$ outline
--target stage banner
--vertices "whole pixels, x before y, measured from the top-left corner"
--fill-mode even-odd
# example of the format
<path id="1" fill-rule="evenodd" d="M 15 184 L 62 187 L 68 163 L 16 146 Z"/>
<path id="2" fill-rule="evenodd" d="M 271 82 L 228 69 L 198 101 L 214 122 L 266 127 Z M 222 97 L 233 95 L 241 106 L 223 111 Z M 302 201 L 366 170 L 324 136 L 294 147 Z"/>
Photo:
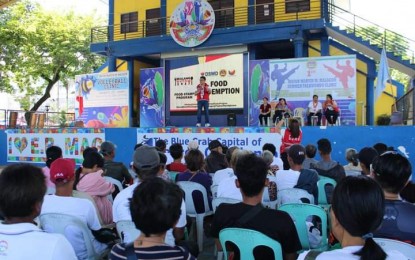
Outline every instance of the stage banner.
<path id="1" fill-rule="evenodd" d="M 211 55 L 198 58 L 198 64 L 195 64 L 170 70 L 170 109 L 172 112 L 189 111 L 197 111 L 197 103 L 195 93 L 196 87 L 199 83 L 200 76 L 205 76 L 207 84 L 211 87 L 212 93 L 210 97 L 209 109 L 243 109 L 243 54 L 233 54 L 231 55 Z"/>
<path id="2" fill-rule="evenodd" d="M 209 153 L 208 144 L 213 140 L 217 139 L 224 145 L 228 147 L 236 146 L 242 149 L 250 150 L 257 154 L 262 154 L 262 146 L 266 143 L 271 143 L 275 145 L 277 149 L 277 156 L 279 156 L 279 148 L 281 145 L 281 135 L 275 132 L 275 128 L 253 127 L 248 128 L 230 127 L 192 128 L 194 127 L 182 128 L 169 127 L 165 128 L 137 128 L 137 143 L 145 143 L 149 145 L 154 146 L 157 140 L 161 139 L 166 141 L 167 149 L 171 144 L 178 143 L 182 144 L 185 151 L 189 142 L 193 140 L 197 140 L 199 144 L 199 148 L 206 157 Z M 285 132 L 282 129 L 282 134 Z"/>
<path id="3" fill-rule="evenodd" d="M 312 98 L 315 94 L 319 96 L 319 101 L 323 103 L 327 94 L 331 94 L 340 107 L 341 125 L 355 125 L 356 117 L 356 84 L 357 80 L 356 71 L 356 58 L 353 54 L 346 56 L 330 56 L 324 57 L 276 60 L 260 61 L 251 61 L 250 66 L 250 72 L 251 80 L 250 87 L 252 104 L 250 118 L 250 125 L 258 125 L 259 107 L 262 103 L 262 99 L 265 95 L 270 98 L 272 109 L 276 106 L 279 98 L 285 98 L 291 110 L 300 109 L 305 117 L 307 107 Z M 268 86 L 269 91 L 265 92 Z"/>
<path id="4" fill-rule="evenodd" d="M 105 141 L 105 129 L 78 128 L 74 129 L 66 128 L 64 129 L 36 129 L 18 130 L 10 129 L 6 131 L 7 137 L 7 162 L 36 162 L 40 163 L 45 161 L 46 154 L 45 153 L 47 148 L 51 146 L 58 146 L 62 149 L 63 157 L 73 159 L 79 164 L 83 161 L 82 153 L 86 147 L 95 147 L 100 148 L 102 142 Z"/>
<path id="5" fill-rule="evenodd" d="M 75 84 L 77 96 L 76 99 L 78 105 L 76 109 L 78 115 L 78 119 L 84 122 L 85 127 L 94 128 L 106 128 L 129 127 L 129 78 L 128 71 L 124 71 L 122 72 L 98 73 L 93 74 L 77 75 L 75 78 Z"/>
<path id="6" fill-rule="evenodd" d="M 140 127 L 161 127 L 165 126 L 165 79 L 164 68 L 152 68 L 148 69 L 140 69 L 140 90 L 141 94 L 140 105 Z"/>

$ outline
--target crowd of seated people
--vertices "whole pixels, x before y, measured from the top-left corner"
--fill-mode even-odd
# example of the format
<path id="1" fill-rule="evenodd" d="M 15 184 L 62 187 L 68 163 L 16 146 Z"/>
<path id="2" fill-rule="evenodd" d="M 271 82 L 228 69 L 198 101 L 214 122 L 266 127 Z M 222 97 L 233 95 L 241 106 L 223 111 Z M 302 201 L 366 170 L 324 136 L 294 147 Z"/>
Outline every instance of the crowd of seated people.
<path id="1" fill-rule="evenodd" d="M 78 218 L 91 232 L 91 243 L 97 254 L 109 254 L 109 259 L 152 259 L 156 258 L 195 259 L 200 252 L 196 243 L 185 239 L 185 228 L 190 220 L 186 216 L 186 204 L 183 191 L 174 182 L 187 181 L 196 182 L 202 185 L 208 195 L 209 202 L 216 198 L 229 198 L 240 202 L 235 204 L 222 204 L 217 207 L 211 223 L 209 235 L 216 239 L 216 247 L 220 252 L 219 234 L 223 229 L 231 227 L 244 228 L 258 231 L 281 244 L 283 259 L 309 259 L 310 255 L 319 260 L 339 258 L 350 259 L 399 259 L 404 256 L 399 252 L 380 249 L 373 238 L 387 238 L 415 244 L 415 228 L 412 224 L 415 208 L 412 203 L 415 198 L 415 185 L 411 182 L 412 166 L 407 158 L 383 144 L 357 149 L 351 148 L 345 153 L 348 164 L 343 166 L 332 159 L 333 148 L 330 140 L 322 138 L 315 144 L 309 144 L 305 147 L 299 143 L 292 144 L 284 148 L 289 168 L 285 169 L 280 158 L 275 158 L 276 148 L 273 144 L 265 144 L 261 155 L 239 147 L 231 147 L 223 154 L 223 144 L 218 140 L 212 140 L 209 145 L 210 156 L 205 157 L 195 142 L 188 145 L 186 152 L 180 144 L 170 145 L 171 152 L 167 153 L 167 147 L 153 147 L 145 144 L 137 145 L 132 155 L 132 170 L 138 179 L 131 184 L 126 181 L 126 187 L 114 195 L 114 185 L 105 179 L 104 158 L 95 148 L 84 149 L 82 168 L 75 170 L 75 161 L 63 158 L 56 147 L 49 150 L 48 157 L 52 162 L 48 163 L 47 175 L 43 174 L 41 169 L 28 164 L 17 164 L 6 167 L 0 175 L 0 212 L 4 219 L 0 225 L 0 245 L 4 250 L 0 254 L 8 259 L 28 258 L 35 250 L 42 259 L 87 259 L 89 253 L 80 228 L 71 228 L 61 236 L 52 222 L 41 223 L 45 216 L 52 214 L 63 214 Z M 264 199 L 264 191 L 273 199 L 284 189 L 302 189 L 314 198 L 314 204 L 318 205 L 318 182 L 324 178 L 332 178 L 337 184 L 333 190 L 326 191 L 331 207 L 327 213 L 331 220 L 332 244 L 338 242 L 342 248 L 325 252 L 306 251 L 298 255 L 302 247 L 295 223 L 288 213 L 269 206 Z M 114 226 L 119 221 L 131 221 L 139 232 L 134 238 L 125 232 L 119 238 Z M 255 259 L 273 259 L 271 250 L 262 247 L 254 251 Z M 171 180 L 166 168 L 168 160 L 177 172 L 177 178 Z M 228 250 L 235 260 L 241 257 L 237 246 L 231 245 Z M 54 194 L 47 194 L 45 175 L 55 187 Z M 319 222 L 314 219 L 310 220 L 316 228 L 320 228 Z M 358 172 L 358 176 L 347 176 L 349 171 Z M 199 198 L 195 196 L 196 205 L 201 205 Z M 320 161 L 313 159 L 318 152 Z M 184 156 L 185 163 L 180 162 Z"/>
<path id="2" fill-rule="evenodd" d="M 298 116 L 305 117 L 307 126 L 314 126 L 314 125 L 318 126 L 322 125 L 323 115 L 327 125 L 336 125 L 338 118 L 340 114 L 340 109 L 338 104 L 333 98 L 331 94 L 326 94 L 326 100 L 322 103 L 318 100 L 318 95 L 313 95 L 312 99 L 304 110 L 306 114 Z M 274 126 L 280 121 L 284 119 L 293 118 L 295 110 L 287 104 L 286 98 L 279 98 L 278 103 L 275 105 L 268 103 L 268 98 L 264 96 L 263 100 L 263 104 L 260 105 L 260 109 L 259 120 L 260 126 L 268 126 L 268 121 L 272 115 L 272 121 Z"/>

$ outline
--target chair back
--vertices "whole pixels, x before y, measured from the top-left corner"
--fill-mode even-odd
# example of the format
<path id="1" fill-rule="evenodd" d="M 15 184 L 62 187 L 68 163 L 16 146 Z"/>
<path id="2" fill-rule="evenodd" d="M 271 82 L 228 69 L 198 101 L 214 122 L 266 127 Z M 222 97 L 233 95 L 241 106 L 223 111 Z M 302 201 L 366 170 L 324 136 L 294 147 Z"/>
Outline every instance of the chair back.
<path id="1" fill-rule="evenodd" d="M 169 177 L 172 182 L 176 182 L 177 178 L 177 175 L 180 173 L 172 171 L 168 171 L 168 173 Z"/>
<path id="2" fill-rule="evenodd" d="M 253 230 L 238 228 L 226 228 L 221 230 L 219 234 L 219 239 L 224 253 L 225 259 L 228 259 L 228 256 L 226 248 L 226 243 L 231 242 L 235 244 L 239 248 L 241 260 L 250 260 L 255 259 L 253 252 L 254 248 L 258 246 L 264 246 L 268 247 L 272 249 L 274 253 L 274 259 L 283 259 L 282 255 L 282 251 L 280 243 L 261 233 L 257 231 Z"/>
<path id="3" fill-rule="evenodd" d="M 321 205 L 326 205 L 330 204 L 331 194 L 334 189 L 334 188 L 336 185 L 337 184 L 335 180 L 327 177 L 321 176 L 318 177 L 320 178 L 318 182 L 317 181 L 318 191 L 318 204 Z M 327 192 L 327 186 L 332 186 L 332 188 L 330 192 Z"/>
<path id="4" fill-rule="evenodd" d="M 104 176 L 104 179 L 109 182 L 118 187 L 120 193 L 123 189 L 122 183 L 118 180 L 108 176 Z"/>
<path id="5" fill-rule="evenodd" d="M 415 260 L 415 246 L 412 245 L 407 243 L 395 240 L 382 238 L 374 238 L 375 241 L 385 252 L 394 250 L 398 251 L 404 255 L 407 257 L 405 259 Z"/>
<path id="6" fill-rule="evenodd" d="M 242 201 L 238 200 L 232 198 L 218 197 L 216 199 L 215 197 L 212 201 L 213 212 L 215 212 L 218 206 L 223 203 L 232 204 L 240 203 Z"/>
<path id="7" fill-rule="evenodd" d="M 301 107 L 298 107 L 294 109 L 293 114 L 293 118 L 299 119 L 301 125 L 304 126 L 304 111 L 305 109 Z"/>
<path id="8" fill-rule="evenodd" d="M 211 210 L 209 206 L 207 193 L 205 187 L 198 183 L 190 181 L 180 181 L 176 183 L 181 187 L 185 194 L 186 213 L 191 217 L 194 217 L 199 214 L 202 214 L 196 211 L 195 203 L 192 196 L 194 192 L 198 192 L 202 193 L 205 212 L 201 213 L 203 214 Z"/>
<path id="9" fill-rule="evenodd" d="M 307 204 L 296 204 L 285 204 L 280 207 L 279 210 L 287 212 L 293 220 L 301 243 L 303 250 L 310 250 L 310 245 L 308 235 L 308 227 L 306 223 L 307 219 L 311 218 L 308 216 L 316 216 L 320 218 L 321 222 L 321 229 L 322 239 L 320 243 L 317 248 L 323 250 L 327 250 L 328 246 L 328 242 L 327 229 L 328 229 L 327 214 L 323 208 L 315 205 Z"/>
<path id="10" fill-rule="evenodd" d="M 73 245 L 74 241 L 71 241 L 68 236 L 68 229 L 78 228 L 82 233 L 83 238 L 85 246 L 87 250 L 88 258 L 92 260 L 98 259 L 98 255 L 95 251 L 92 243 L 93 237 L 91 231 L 83 221 L 76 217 L 71 215 L 56 213 L 47 213 L 39 216 L 40 224 L 43 230 L 47 230 L 47 232 L 52 233 L 58 233 L 64 235 L 75 249 L 78 245 Z"/>
<path id="11" fill-rule="evenodd" d="M 212 197 L 215 198 L 217 197 L 217 193 L 219 185 L 213 185 L 212 183 L 211 187 Z"/>
<path id="12" fill-rule="evenodd" d="M 304 203 L 307 199 L 310 204 L 314 204 L 314 195 L 310 194 L 305 190 L 297 188 L 292 188 L 288 189 L 285 189 L 278 191 L 277 198 L 277 205 L 280 206 L 284 204 L 291 203 Z"/>
<path id="13" fill-rule="evenodd" d="M 116 223 L 116 227 L 117 231 L 118 234 L 121 239 L 121 242 L 128 243 L 132 242 L 133 241 L 140 235 L 141 231 L 137 229 L 133 221 L 129 220 L 121 220 Z"/>
<path id="14" fill-rule="evenodd" d="M 345 170 L 345 176 L 360 176 L 362 173 L 360 171 L 352 170 Z"/>

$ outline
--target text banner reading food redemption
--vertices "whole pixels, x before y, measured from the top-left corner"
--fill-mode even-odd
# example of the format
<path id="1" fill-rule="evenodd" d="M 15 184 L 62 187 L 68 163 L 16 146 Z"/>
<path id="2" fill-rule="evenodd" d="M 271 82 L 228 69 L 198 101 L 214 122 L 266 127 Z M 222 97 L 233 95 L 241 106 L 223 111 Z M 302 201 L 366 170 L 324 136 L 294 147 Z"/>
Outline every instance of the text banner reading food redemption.
<path id="1" fill-rule="evenodd" d="M 231 55 L 211 55 L 198 58 L 198 64 L 178 68 L 170 70 L 170 109 L 172 112 L 187 111 L 196 111 L 197 107 L 197 103 L 195 93 L 196 87 L 199 83 L 200 76 L 205 76 L 207 84 L 211 87 L 212 93 L 210 96 L 210 109 L 243 109 L 243 54 L 233 54 Z"/>

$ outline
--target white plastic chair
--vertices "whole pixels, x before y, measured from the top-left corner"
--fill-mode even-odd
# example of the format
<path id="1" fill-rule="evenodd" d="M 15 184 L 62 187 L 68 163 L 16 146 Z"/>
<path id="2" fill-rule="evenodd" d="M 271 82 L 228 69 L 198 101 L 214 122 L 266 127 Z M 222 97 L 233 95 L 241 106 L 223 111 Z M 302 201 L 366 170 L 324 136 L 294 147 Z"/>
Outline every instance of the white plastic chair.
<path id="1" fill-rule="evenodd" d="M 104 179 L 109 182 L 118 187 L 119 191 L 121 192 L 123 189 L 122 183 L 118 180 L 108 176 L 104 176 Z"/>
<path id="2" fill-rule="evenodd" d="M 212 185 L 211 188 L 212 195 L 213 199 L 216 198 L 217 198 L 217 194 L 218 188 L 219 185 Z"/>
<path id="3" fill-rule="evenodd" d="M 302 127 L 303 125 L 304 127 L 304 108 L 300 107 L 296 108 L 295 108 L 293 112 L 293 118 L 298 119 L 300 122 Z"/>
<path id="4" fill-rule="evenodd" d="M 198 183 L 190 181 L 180 181 L 176 183 L 182 188 L 185 193 L 185 197 L 186 211 L 187 215 L 191 217 L 196 219 L 197 237 L 198 246 L 200 251 L 204 250 L 203 249 L 203 240 L 204 230 L 203 225 L 204 217 L 213 214 L 213 212 L 209 206 L 207 192 L 204 186 Z M 192 196 L 193 192 L 198 192 L 202 193 L 205 212 L 199 213 L 196 212 L 195 203 Z"/>
<path id="5" fill-rule="evenodd" d="M 100 213 L 99 215 L 99 210 L 94 199 L 88 193 L 75 190 L 72 192 L 72 196 L 77 198 L 88 199 L 94 206 L 97 213 L 98 219 L 102 226 L 103 224 L 103 222 Z"/>
<path id="6" fill-rule="evenodd" d="M 415 260 L 415 246 L 414 246 L 410 244 L 395 240 L 382 238 L 374 238 L 375 241 L 385 252 L 395 250 L 400 252 L 407 257 L 404 259 Z"/>
<path id="7" fill-rule="evenodd" d="M 74 249 L 76 247 L 73 243 L 68 237 L 66 232 L 68 228 L 70 229 L 76 227 L 81 231 L 85 246 L 87 250 L 88 256 L 87 260 L 93 260 L 100 259 L 108 254 L 110 249 L 105 250 L 104 252 L 100 254 L 95 251 L 92 241 L 93 241 L 93 236 L 91 231 L 83 221 L 76 217 L 71 215 L 55 213 L 47 213 L 39 216 L 40 224 L 43 230 L 48 230 L 49 228 L 53 229 L 51 233 L 58 233 L 64 235 L 72 245 Z"/>
<path id="8" fill-rule="evenodd" d="M 121 242 L 128 243 L 132 242 L 133 241 L 140 235 L 141 231 L 137 229 L 133 221 L 127 220 L 121 220 L 116 223 L 116 227 L 117 231 L 118 234 L 121 239 Z"/>
<path id="9" fill-rule="evenodd" d="M 213 212 L 215 212 L 218 206 L 223 203 L 234 204 L 239 203 L 242 201 L 235 199 L 231 198 L 219 197 L 218 198 L 214 198 L 212 201 Z"/>
<path id="10" fill-rule="evenodd" d="M 52 187 L 47 187 L 46 194 L 47 195 L 54 195 L 56 191 L 56 188 Z"/>
<path id="11" fill-rule="evenodd" d="M 314 204 L 314 195 L 310 194 L 305 190 L 297 188 L 289 188 L 291 189 L 287 189 L 279 190 L 277 196 L 277 203 L 278 207 L 284 204 L 291 203 L 305 203 L 301 200 L 303 199 L 307 199 L 310 203 L 308 204 Z"/>

